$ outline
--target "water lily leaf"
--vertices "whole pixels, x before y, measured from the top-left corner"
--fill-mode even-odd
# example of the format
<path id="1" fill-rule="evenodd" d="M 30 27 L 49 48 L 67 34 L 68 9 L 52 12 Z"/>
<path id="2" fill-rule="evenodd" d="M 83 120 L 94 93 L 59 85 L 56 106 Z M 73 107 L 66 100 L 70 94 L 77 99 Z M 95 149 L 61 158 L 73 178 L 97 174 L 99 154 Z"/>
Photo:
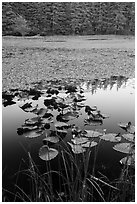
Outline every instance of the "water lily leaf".
<path id="1" fill-rule="evenodd" d="M 48 88 L 47 93 L 52 95 L 56 94 L 57 96 L 59 93 L 60 92 L 56 89 Z"/>
<path id="2" fill-rule="evenodd" d="M 130 154 L 128 153 L 133 153 L 134 151 L 133 145 L 130 143 L 121 143 L 116 145 L 112 148 L 115 150 L 123 153 Z"/>
<path id="3" fill-rule="evenodd" d="M 118 136 L 118 134 L 113 133 L 110 133 L 106 134 L 100 137 L 102 139 L 106 141 L 115 142 L 120 142 L 121 141 L 121 137 Z"/>
<path id="4" fill-rule="evenodd" d="M 28 103 L 29 102 L 25 103 L 24 105 L 20 106 L 19 107 L 24 110 L 28 108 L 32 108 L 32 104 L 31 106 L 32 102 Z"/>
<path id="5" fill-rule="evenodd" d="M 51 123 L 53 123 L 54 122 L 52 118 L 42 118 L 42 124 Z"/>
<path id="6" fill-rule="evenodd" d="M 95 106 L 91 107 L 87 105 L 86 107 L 85 105 L 85 112 L 87 113 L 91 111 L 96 111 L 97 109 L 97 107 Z"/>
<path id="7" fill-rule="evenodd" d="M 33 117 L 35 118 L 27 119 L 25 121 L 25 125 L 37 125 L 41 123 L 42 119 L 39 117 Z"/>
<path id="8" fill-rule="evenodd" d="M 53 106 L 57 104 L 55 98 L 52 97 L 52 98 L 45 99 L 44 101 L 44 105 L 48 107 L 49 106 Z"/>
<path id="9" fill-rule="evenodd" d="M 69 105 L 65 103 L 59 102 L 58 105 L 59 108 L 64 109 L 69 107 Z"/>
<path id="10" fill-rule="evenodd" d="M 78 136 L 78 135 L 82 133 L 82 130 L 78 127 L 77 127 L 74 125 L 73 124 L 71 131 L 72 129 L 72 135 Z"/>
<path id="11" fill-rule="evenodd" d="M 81 102 L 86 100 L 86 99 L 82 97 L 77 97 L 77 96 L 72 100 L 77 103 L 77 102 Z"/>
<path id="12" fill-rule="evenodd" d="M 22 134 L 26 137 L 28 138 L 32 138 L 41 137 L 39 136 L 43 135 L 43 131 L 41 130 L 37 130 L 33 131 L 30 131 L 26 133 Z"/>
<path id="13" fill-rule="evenodd" d="M 23 109 L 25 112 L 35 112 L 36 108 L 37 110 L 37 104 L 35 107 L 31 107 L 33 106 Z"/>
<path id="14" fill-rule="evenodd" d="M 135 135 L 133 134 L 123 134 L 122 137 L 123 137 L 127 140 L 131 142 L 135 142 Z"/>
<path id="15" fill-rule="evenodd" d="M 27 126 L 28 125 L 22 125 L 23 132 L 24 131 L 29 131 L 33 130 L 38 129 L 38 126 L 31 125 Z"/>
<path id="16" fill-rule="evenodd" d="M 72 104 L 73 102 L 73 97 L 70 95 L 66 97 L 64 103 L 67 104 Z"/>
<path id="17" fill-rule="evenodd" d="M 70 125 L 66 123 L 62 122 L 59 122 L 55 123 L 55 126 L 57 129 L 68 128 Z"/>
<path id="18" fill-rule="evenodd" d="M 58 96 L 56 100 L 57 103 L 64 103 L 65 101 L 65 99 L 61 97 Z"/>
<path id="19" fill-rule="evenodd" d="M 42 93 L 43 92 L 38 91 L 37 89 L 31 88 L 30 89 L 28 92 L 29 95 L 38 96 L 40 97 Z"/>
<path id="20" fill-rule="evenodd" d="M 73 139 L 71 139 L 72 142 L 77 145 L 80 144 L 82 144 L 90 140 L 87 139 L 89 138 L 81 137 L 76 137 Z"/>
<path id="21" fill-rule="evenodd" d="M 56 116 L 56 120 L 60 122 L 68 122 L 69 120 L 64 118 L 63 115 L 64 114 L 60 114 Z"/>
<path id="22" fill-rule="evenodd" d="M 71 146 L 73 153 L 78 154 L 83 153 L 87 150 L 85 149 L 80 145 L 76 145 L 69 142 L 66 142 Z"/>
<path id="23" fill-rule="evenodd" d="M 89 141 L 85 143 L 80 145 L 82 145 L 82 147 L 88 147 L 86 148 L 90 147 L 93 147 L 97 145 L 98 145 L 98 143 L 94 141 Z"/>
<path id="24" fill-rule="evenodd" d="M 11 100 L 6 101 L 8 100 L 2 100 L 2 103 L 4 107 L 15 104 L 17 103 Z"/>
<path id="25" fill-rule="evenodd" d="M 59 142 L 59 138 L 55 136 L 51 136 L 53 137 L 47 137 L 43 139 L 43 142 L 47 142 L 54 143 L 54 144 Z"/>
<path id="26" fill-rule="evenodd" d="M 89 130 L 85 130 L 86 134 L 85 132 L 85 137 L 93 138 L 91 137 L 95 138 L 93 137 L 98 137 L 102 135 L 103 134 L 97 131 Z"/>
<path id="27" fill-rule="evenodd" d="M 101 121 L 103 119 L 104 119 L 101 113 L 99 112 L 101 111 L 93 111 L 95 112 L 90 111 L 89 113 L 88 111 L 88 115 L 91 117 L 89 119 L 96 121 L 100 121 L 99 120 Z"/>
<path id="28" fill-rule="evenodd" d="M 65 88 L 65 90 L 67 90 L 66 94 L 67 93 L 77 92 L 77 87 L 73 85 L 66 85 Z"/>
<path id="29" fill-rule="evenodd" d="M 30 126 L 24 125 L 20 128 L 17 128 L 17 131 L 18 135 L 22 135 L 22 134 L 27 132 L 30 131 L 38 129 L 38 127 L 36 126 Z"/>
<path id="30" fill-rule="evenodd" d="M 43 118 L 49 118 L 53 117 L 53 114 L 46 112 L 43 116 Z"/>
<path id="31" fill-rule="evenodd" d="M 45 123 L 44 126 L 45 129 L 50 129 L 50 123 Z"/>
<path id="32" fill-rule="evenodd" d="M 77 105 L 78 108 L 82 108 L 85 107 L 85 104 L 80 102 L 78 102 Z"/>
<path id="33" fill-rule="evenodd" d="M 104 119 L 109 118 L 109 115 L 105 114 L 102 114 L 101 112 L 101 117 Z"/>
<path id="34" fill-rule="evenodd" d="M 121 159 L 120 162 L 122 164 L 131 166 L 135 167 L 135 154 L 131 155 L 130 155 Z"/>
<path id="35" fill-rule="evenodd" d="M 50 148 L 46 145 L 45 145 L 41 147 L 39 151 L 39 157 L 43 160 L 48 161 L 53 159 L 58 155 L 58 151 L 56 149 Z"/>
<path id="36" fill-rule="evenodd" d="M 62 118 L 65 120 L 72 120 L 78 117 L 79 116 L 77 112 L 68 112 L 64 114 L 63 114 Z"/>
<path id="37" fill-rule="evenodd" d="M 118 125 L 123 129 L 132 134 L 136 133 L 135 132 L 135 127 L 131 125 L 131 122 L 127 122 L 129 123 L 119 123 Z"/>
<path id="38" fill-rule="evenodd" d="M 65 130 L 59 130 L 58 128 L 57 133 L 57 135 L 63 138 L 64 137 L 67 135 L 67 131 Z"/>
<path id="39" fill-rule="evenodd" d="M 122 128 L 127 128 L 128 124 L 129 123 L 119 123 L 118 126 L 120 126 Z"/>
<path id="40" fill-rule="evenodd" d="M 101 119 L 97 119 L 95 120 L 91 118 L 86 119 L 84 120 L 85 124 L 84 125 L 96 126 L 101 125 L 103 124 L 103 120 Z"/>
<path id="41" fill-rule="evenodd" d="M 4 100 L 11 101 L 12 100 L 14 96 L 8 92 L 6 91 L 4 92 L 2 92 L 2 97 Z"/>
<path id="42" fill-rule="evenodd" d="M 19 90 L 18 99 L 21 100 L 26 100 L 30 98 L 31 98 L 28 93 L 27 90 L 21 90 L 20 92 Z"/>
<path id="43" fill-rule="evenodd" d="M 131 126 L 131 122 L 127 122 L 129 123 L 119 123 L 118 126 L 120 126 L 122 129 L 127 130 L 127 128 Z"/>
<path id="44" fill-rule="evenodd" d="M 127 128 L 127 132 L 132 133 L 130 134 L 135 134 L 135 126 L 131 126 Z"/>
<path id="45" fill-rule="evenodd" d="M 47 109 L 43 108 L 39 108 L 41 109 L 36 109 L 38 110 L 34 112 L 41 117 L 42 117 L 46 114 L 44 113 L 47 113 Z"/>

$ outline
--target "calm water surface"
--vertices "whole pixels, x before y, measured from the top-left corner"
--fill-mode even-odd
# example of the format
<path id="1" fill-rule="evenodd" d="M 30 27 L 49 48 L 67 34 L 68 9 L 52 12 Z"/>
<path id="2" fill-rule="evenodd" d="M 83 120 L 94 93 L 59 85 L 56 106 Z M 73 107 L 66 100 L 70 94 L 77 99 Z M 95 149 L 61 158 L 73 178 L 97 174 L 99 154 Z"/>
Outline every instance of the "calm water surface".
<path id="1" fill-rule="evenodd" d="M 83 108 L 80 110 L 81 114 L 78 118 L 68 122 L 71 124 L 75 124 L 79 127 L 84 128 L 89 130 L 100 129 L 106 129 L 108 133 L 126 133 L 117 124 L 120 122 L 124 122 L 126 123 L 130 121 L 134 126 L 135 122 L 135 79 L 130 79 L 122 81 L 111 83 L 101 86 L 96 84 L 94 85 L 87 82 L 83 82 L 80 86 L 84 89 L 84 94 L 86 99 L 85 104 L 91 106 L 96 105 L 101 112 L 106 114 L 110 116 L 110 117 L 104 120 L 102 125 L 96 126 L 85 126 L 83 121 L 87 116 Z M 44 162 L 38 157 L 38 153 L 39 149 L 43 144 L 42 140 L 43 138 L 41 137 L 30 139 L 17 134 L 17 129 L 24 123 L 25 119 L 35 117 L 37 116 L 32 113 L 27 113 L 22 110 L 19 106 L 20 102 L 18 102 L 14 105 L 7 106 L 2 108 L 2 116 L 3 147 L 2 152 L 3 150 L 2 158 L 3 156 L 3 187 L 11 190 L 14 185 L 15 181 L 14 174 L 20 170 L 20 166 L 24 166 L 24 168 L 27 168 L 28 162 L 28 157 L 27 152 L 29 151 L 34 161 L 38 165 L 42 168 Z M 116 143 L 113 143 L 102 141 L 99 150 L 97 160 L 97 164 L 98 168 L 102 167 L 110 169 L 115 168 L 119 169 L 120 167 L 119 160 L 125 156 L 124 154 L 114 151 L 111 147 Z M 41 97 L 38 101 L 34 101 L 33 104 L 39 103 L 40 107 L 45 107 L 43 103 L 45 97 Z M 68 134 L 65 140 L 69 140 L 70 136 Z M 63 96 L 64 91 L 58 95 Z M 55 116 L 58 111 L 54 111 Z M 56 159 L 53 162 L 54 165 L 56 163 Z M 113 174 L 113 172 L 108 172 L 108 173 Z"/>

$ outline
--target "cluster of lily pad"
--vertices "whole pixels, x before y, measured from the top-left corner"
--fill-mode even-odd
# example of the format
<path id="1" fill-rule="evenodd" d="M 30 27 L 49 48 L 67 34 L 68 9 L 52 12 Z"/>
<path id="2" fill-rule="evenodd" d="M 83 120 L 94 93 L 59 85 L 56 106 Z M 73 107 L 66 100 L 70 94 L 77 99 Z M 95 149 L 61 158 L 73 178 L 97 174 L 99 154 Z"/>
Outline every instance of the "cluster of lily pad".
<path id="1" fill-rule="evenodd" d="M 43 141 L 43 145 L 39 151 L 39 157 L 44 160 L 50 160 L 54 158 L 59 154 L 58 150 L 53 146 L 63 140 L 68 133 L 68 129 L 70 129 L 69 134 L 71 131 L 71 139 L 67 143 L 71 149 L 74 154 L 80 154 L 86 152 L 88 148 L 96 147 L 101 139 L 102 140 L 118 143 L 119 144 L 114 145 L 113 149 L 120 152 L 127 154 L 127 156 L 119 161 L 123 164 L 134 165 L 135 156 L 135 152 L 134 148 L 135 144 L 135 129 L 130 122 L 126 124 L 119 123 L 119 126 L 124 129 L 127 133 L 122 135 L 114 133 L 106 133 L 106 130 L 89 130 L 85 127 L 84 131 L 80 129 L 74 124 L 69 122 L 79 117 L 81 113 L 81 109 L 84 109 L 87 116 L 84 120 L 84 126 L 95 126 L 102 125 L 104 120 L 110 116 L 103 113 L 94 106 L 91 107 L 85 104 L 86 99 L 84 95 L 84 90 L 80 87 L 73 85 L 67 85 L 63 87 L 62 86 L 54 87 L 48 87 L 45 89 L 30 88 L 29 90 L 21 90 L 15 89 L 10 92 L 3 92 L 3 102 L 4 106 L 16 103 L 15 101 L 21 101 L 19 106 L 24 112 L 32 113 L 36 116 L 25 120 L 23 125 L 17 129 L 17 133 L 24 136 L 28 138 L 44 137 Z M 38 104 L 33 105 L 33 100 L 38 100 L 42 96 L 44 99 L 43 103 L 45 108 L 40 108 Z M 122 137 L 130 142 L 127 143 L 121 143 Z M 56 119 L 53 111 L 57 110 L 57 114 Z M 113 77 L 113 80 L 118 80 Z"/>
<path id="2" fill-rule="evenodd" d="M 71 146 L 72 150 L 75 154 L 84 153 L 86 150 L 86 148 L 93 147 L 97 145 L 98 145 L 99 141 L 102 140 L 108 141 L 111 142 L 118 143 L 113 146 L 113 149 L 122 153 L 128 154 L 127 155 L 127 156 L 121 159 L 120 162 L 122 164 L 128 165 L 132 165 L 134 168 L 135 162 L 135 127 L 131 125 L 131 122 L 129 122 L 125 124 L 123 123 L 118 124 L 121 128 L 125 130 L 127 132 L 124 134 L 120 135 L 120 133 L 116 134 L 117 133 L 106 133 L 106 130 L 102 131 L 84 130 L 83 132 L 79 130 L 80 131 L 76 131 L 76 127 L 75 130 L 77 134 L 73 134 L 73 139 L 70 140 L 72 141 L 67 143 Z M 121 142 L 122 138 L 123 138 L 129 142 Z M 93 140 L 96 138 L 99 138 L 98 142 Z"/>
<path id="3" fill-rule="evenodd" d="M 123 138 L 129 142 L 127 142 L 121 143 L 114 146 L 113 149 L 120 152 L 127 154 L 127 156 L 121 159 L 120 162 L 122 164 L 130 165 L 134 167 L 135 165 L 135 127 L 131 125 L 131 122 L 127 122 L 129 123 L 122 123 L 118 124 L 120 127 L 126 131 L 126 133 L 122 135 Z"/>

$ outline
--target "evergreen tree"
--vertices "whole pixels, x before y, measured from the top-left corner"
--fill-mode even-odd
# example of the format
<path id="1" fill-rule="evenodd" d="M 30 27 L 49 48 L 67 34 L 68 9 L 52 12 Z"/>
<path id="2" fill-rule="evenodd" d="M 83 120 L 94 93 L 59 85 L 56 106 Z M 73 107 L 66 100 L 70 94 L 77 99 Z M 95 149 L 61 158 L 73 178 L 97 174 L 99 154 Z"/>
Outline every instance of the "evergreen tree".
<path id="1" fill-rule="evenodd" d="M 90 34 L 135 34 L 135 2 L 2 2 L 2 29 L 3 35 L 34 35 L 39 34 L 41 35 L 62 34 L 66 35 L 73 34 L 85 35 Z"/>

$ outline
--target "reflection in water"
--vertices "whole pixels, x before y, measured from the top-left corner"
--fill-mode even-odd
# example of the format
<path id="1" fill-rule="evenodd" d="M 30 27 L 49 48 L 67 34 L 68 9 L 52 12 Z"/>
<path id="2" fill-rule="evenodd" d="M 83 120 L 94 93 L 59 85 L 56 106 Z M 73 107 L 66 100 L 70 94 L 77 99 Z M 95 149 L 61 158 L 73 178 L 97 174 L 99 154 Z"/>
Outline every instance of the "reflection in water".
<path id="1" fill-rule="evenodd" d="M 125 87 L 128 80 L 128 78 L 121 76 L 113 76 L 109 78 L 104 78 L 104 79 L 102 78 L 101 80 L 97 79 L 92 80 L 94 81 L 89 81 L 85 83 L 85 81 L 83 84 L 85 89 L 89 90 L 87 91 L 91 90 L 92 94 L 96 93 L 96 92 L 98 89 L 107 90 L 109 87 L 110 91 L 113 87 L 114 86 L 116 87 L 117 91 L 122 87 L 120 86 L 124 86 L 125 84 Z"/>
<path id="2" fill-rule="evenodd" d="M 80 111 L 81 115 L 77 118 L 68 122 L 77 126 L 82 129 L 92 130 L 99 129 L 106 129 L 108 133 L 124 133 L 124 130 L 120 129 L 117 124 L 120 122 L 127 122 L 131 121 L 134 126 L 135 120 L 135 94 L 134 96 L 135 80 L 133 79 L 128 79 L 124 77 L 120 76 L 114 76 L 108 79 L 96 79 L 92 81 L 77 83 L 78 90 L 82 91 L 86 99 L 84 102 L 85 105 L 89 105 L 91 107 L 97 106 L 97 107 L 101 112 L 110 115 L 109 119 L 105 119 L 101 125 L 93 126 L 88 125 L 84 126 L 84 121 L 87 117 L 84 106 Z M 21 127 L 21 126 L 27 118 L 31 118 L 37 116 L 33 113 L 29 113 L 25 112 L 19 107 L 20 101 L 16 100 L 16 104 L 10 105 L 3 107 L 3 165 L 4 172 L 3 181 L 3 186 L 8 189 L 9 183 L 13 183 L 13 174 L 19 170 L 19 166 L 23 157 L 24 161 L 27 157 L 27 152 L 31 152 L 32 157 L 37 164 L 43 167 L 43 161 L 39 160 L 38 154 L 39 148 L 43 145 L 41 137 L 33 139 L 26 138 L 21 135 L 17 135 L 17 128 Z M 109 169 L 118 166 L 118 162 L 123 156 L 123 154 L 112 151 L 112 144 L 103 141 L 100 146 L 98 154 L 98 161 L 97 168 L 100 168 L 101 165 L 105 172 L 105 170 L 109 165 Z M 46 89 L 51 86 L 52 87 L 59 87 L 60 91 L 59 96 L 62 97 L 67 94 L 64 88 L 67 83 L 65 84 L 59 81 L 58 80 L 58 84 L 53 82 L 49 82 L 46 86 L 41 84 L 35 85 L 41 87 L 41 90 Z M 44 96 L 42 96 L 37 100 L 33 101 L 33 106 L 38 104 L 39 108 L 44 107 Z M 58 113 L 56 109 L 52 112 L 54 116 L 54 123 L 56 117 Z M 70 138 L 69 134 L 65 137 L 65 141 L 69 140 Z"/>

